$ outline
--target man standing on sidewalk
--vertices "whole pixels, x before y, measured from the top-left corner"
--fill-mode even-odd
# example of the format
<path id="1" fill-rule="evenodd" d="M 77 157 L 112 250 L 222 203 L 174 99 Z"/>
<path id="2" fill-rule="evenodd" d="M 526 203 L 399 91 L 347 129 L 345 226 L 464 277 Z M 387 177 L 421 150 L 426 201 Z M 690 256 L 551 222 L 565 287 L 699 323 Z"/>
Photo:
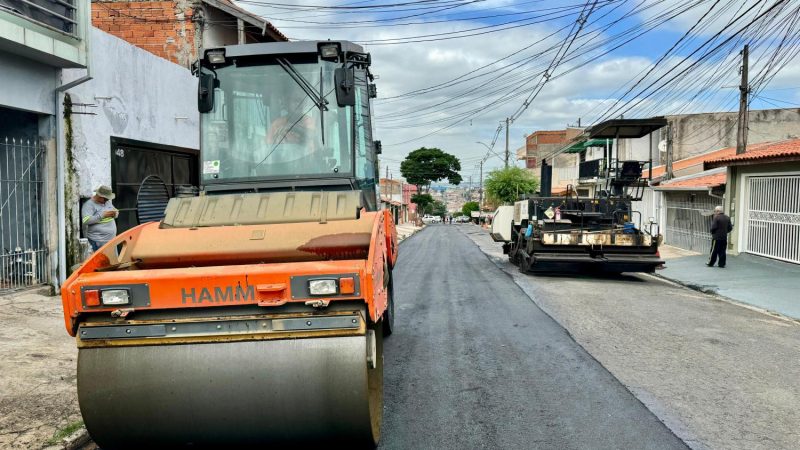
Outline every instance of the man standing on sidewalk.
<path id="1" fill-rule="evenodd" d="M 716 206 L 714 210 L 714 214 L 710 230 L 712 237 L 712 243 L 709 261 L 706 266 L 713 267 L 719 257 L 719 267 L 724 268 L 726 264 L 727 235 L 732 231 L 732 225 L 729 217 L 723 213 L 723 206 Z"/>
<path id="2" fill-rule="evenodd" d="M 110 202 L 115 196 L 110 187 L 101 184 L 96 190 L 93 196 L 83 204 L 81 211 L 82 223 L 84 227 L 84 234 L 88 239 L 93 251 L 97 251 L 101 247 L 116 236 L 117 232 L 115 219 L 119 213 Z"/>

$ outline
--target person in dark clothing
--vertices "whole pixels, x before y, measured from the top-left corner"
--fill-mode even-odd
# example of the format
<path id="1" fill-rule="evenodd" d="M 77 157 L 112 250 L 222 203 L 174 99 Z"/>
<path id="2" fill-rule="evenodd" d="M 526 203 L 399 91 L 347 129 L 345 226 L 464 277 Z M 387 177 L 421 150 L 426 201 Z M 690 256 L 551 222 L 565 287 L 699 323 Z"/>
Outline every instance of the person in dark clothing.
<path id="1" fill-rule="evenodd" d="M 732 225 L 729 217 L 723 213 L 722 205 L 714 208 L 714 214 L 710 230 L 712 237 L 712 242 L 709 261 L 706 265 L 710 267 L 714 266 L 719 258 L 719 268 L 724 268 L 726 264 L 727 235 L 732 231 Z"/>

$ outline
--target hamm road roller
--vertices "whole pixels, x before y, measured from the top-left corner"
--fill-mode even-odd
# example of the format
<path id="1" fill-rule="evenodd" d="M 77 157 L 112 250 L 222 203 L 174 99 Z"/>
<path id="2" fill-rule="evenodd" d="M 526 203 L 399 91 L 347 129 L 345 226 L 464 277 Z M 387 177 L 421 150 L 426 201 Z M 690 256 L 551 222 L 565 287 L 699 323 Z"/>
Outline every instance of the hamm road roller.
<path id="1" fill-rule="evenodd" d="M 89 434 L 101 448 L 216 448 L 347 444 L 372 448 L 379 442 L 382 411 L 382 339 L 393 331 L 392 269 L 397 257 L 397 234 L 388 212 L 379 210 L 377 158 L 381 146 L 372 137 L 370 100 L 375 94 L 369 54 L 350 42 L 252 43 L 206 50 L 195 68 L 198 78 L 198 107 L 201 114 L 201 186 L 193 193 L 169 199 L 162 221 L 143 224 L 123 233 L 96 252 L 66 280 L 61 291 L 67 331 L 75 337 L 79 351 L 77 373 L 79 405 Z"/>

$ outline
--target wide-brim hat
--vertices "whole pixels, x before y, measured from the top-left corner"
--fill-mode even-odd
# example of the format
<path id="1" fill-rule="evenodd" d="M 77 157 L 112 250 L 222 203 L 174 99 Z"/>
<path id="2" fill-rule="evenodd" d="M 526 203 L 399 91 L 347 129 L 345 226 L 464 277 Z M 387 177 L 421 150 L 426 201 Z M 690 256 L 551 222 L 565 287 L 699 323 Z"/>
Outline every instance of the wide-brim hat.
<path id="1" fill-rule="evenodd" d="M 109 200 L 113 200 L 115 198 L 115 194 L 112 191 L 111 187 L 105 185 L 101 185 L 96 189 L 95 194 L 97 196 L 105 198 Z"/>

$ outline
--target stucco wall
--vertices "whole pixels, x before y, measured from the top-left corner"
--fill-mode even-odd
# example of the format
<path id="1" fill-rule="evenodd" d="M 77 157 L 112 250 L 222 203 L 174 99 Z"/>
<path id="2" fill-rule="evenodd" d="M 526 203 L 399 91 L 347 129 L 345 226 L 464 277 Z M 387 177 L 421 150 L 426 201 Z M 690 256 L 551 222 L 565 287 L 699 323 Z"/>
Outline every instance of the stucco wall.
<path id="1" fill-rule="evenodd" d="M 54 92 L 58 69 L 0 50 L 0 92 L 0 106 L 8 107 L 37 113 L 54 114 Z"/>
<path id="2" fill-rule="evenodd" d="M 97 115 L 72 114 L 73 144 L 72 153 L 80 196 L 88 196 L 98 184 L 110 184 L 110 138 L 114 136 L 154 143 L 199 149 L 199 116 L 196 106 L 197 81 L 188 70 L 136 47 L 96 28 L 92 28 L 92 80 L 69 91 L 73 103 L 95 104 L 96 107 L 73 106 L 74 112 L 93 112 Z M 75 70 L 65 75 L 65 82 L 82 75 L 85 71 Z"/>
<path id="3" fill-rule="evenodd" d="M 710 113 L 673 116 L 666 116 L 673 128 L 673 161 L 698 155 L 715 150 L 736 145 L 738 113 Z M 768 110 L 754 110 L 749 112 L 749 123 L 748 144 L 787 139 L 791 136 L 800 137 L 800 109 L 772 109 Z"/>

